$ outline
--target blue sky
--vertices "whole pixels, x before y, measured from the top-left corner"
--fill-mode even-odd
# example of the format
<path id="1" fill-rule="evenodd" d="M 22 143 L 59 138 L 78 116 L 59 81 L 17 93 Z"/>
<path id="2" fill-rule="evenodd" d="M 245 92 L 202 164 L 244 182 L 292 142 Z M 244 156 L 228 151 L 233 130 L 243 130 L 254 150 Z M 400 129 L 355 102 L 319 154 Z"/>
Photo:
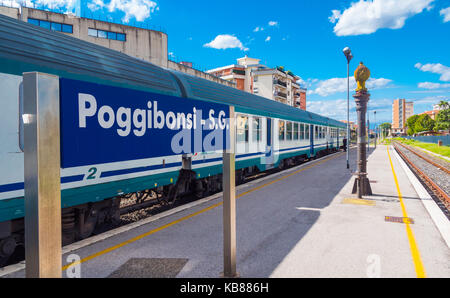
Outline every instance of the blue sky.
<path id="1" fill-rule="evenodd" d="M 403 98 L 415 102 L 415 113 L 433 109 L 431 105 L 442 100 L 450 100 L 450 0 L 375 0 L 345 1 L 335 0 L 305 1 L 230 0 L 225 2 L 209 0 L 184 1 L 162 0 L 82 0 L 86 14 L 92 13 L 97 16 L 110 17 L 118 22 L 132 24 L 140 23 L 157 28 L 162 27 L 168 35 L 170 56 L 173 60 L 193 62 L 196 67 L 204 70 L 236 63 L 236 59 L 245 55 L 261 59 L 261 63 L 271 67 L 283 66 L 302 78 L 302 82 L 308 89 L 308 110 L 341 120 L 346 118 L 346 60 L 342 52 L 343 47 L 350 46 L 355 57 L 350 66 L 352 73 L 361 61 L 372 70 L 372 78 L 368 84 L 372 96 L 369 108 L 377 111 L 377 122 L 391 121 L 392 99 Z M 77 0 L 27 0 L 38 6 L 61 11 L 72 11 Z M 356 120 L 356 112 L 352 110 L 351 118 Z"/>

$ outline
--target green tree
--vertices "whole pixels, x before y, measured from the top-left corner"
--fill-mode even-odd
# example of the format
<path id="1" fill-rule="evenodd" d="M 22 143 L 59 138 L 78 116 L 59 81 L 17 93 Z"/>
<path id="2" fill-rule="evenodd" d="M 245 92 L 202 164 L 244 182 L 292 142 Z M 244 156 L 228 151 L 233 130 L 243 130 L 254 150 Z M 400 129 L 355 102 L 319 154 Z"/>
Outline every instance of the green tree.
<path id="1" fill-rule="evenodd" d="M 450 106 L 448 102 L 446 101 L 440 101 L 439 104 L 440 108 L 444 109 L 445 110 L 450 108 Z"/>
<path id="2" fill-rule="evenodd" d="M 392 127 L 391 123 L 386 123 L 388 122 L 380 124 L 380 130 L 383 135 L 381 136 L 385 137 L 389 134 L 389 130 L 390 131 Z"/>
<path id="3" fill-rule="evenodd" d="M 416 123 L 419 118 L 419 115 L 413 115 L 413 116 L 407 119 L 406 125 L 408 128 L 407 133 L 410 137 L 411 136 L 418 132 L 415 128 Z"/>
<path id="4" fill-rule="evenodd" d="M 424 115 L 420 115 L 415 123 L 414 128 L 415 133 L 417 133 L 427 131 L 431 131 L 434 129 L 435 125 L 435 121 L 428 115 L 426 114 L 422 114 Z"/>
<path id="5" fill-rule="evenodd" d="M 450 130 L 450 108 L 447 108 L 447 109 L 440 111 L 436 118 L 436 124 L 434 129 L 437 131 L 442 130 Z"/>

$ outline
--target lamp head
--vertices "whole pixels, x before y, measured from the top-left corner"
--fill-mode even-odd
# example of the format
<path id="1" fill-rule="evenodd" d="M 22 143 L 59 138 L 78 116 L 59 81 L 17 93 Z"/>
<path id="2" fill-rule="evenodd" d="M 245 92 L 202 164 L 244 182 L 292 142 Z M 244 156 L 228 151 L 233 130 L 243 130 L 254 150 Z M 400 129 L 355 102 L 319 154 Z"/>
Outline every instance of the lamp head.
<path id="1" fill-rule="evenodd" d="M 344 48 L 343 52 L 346 57 L 349 63 L 352 60 L 353 56 L 351 52 L 351 49 L 349 47 L 345 47 L 347 48 Z"/>

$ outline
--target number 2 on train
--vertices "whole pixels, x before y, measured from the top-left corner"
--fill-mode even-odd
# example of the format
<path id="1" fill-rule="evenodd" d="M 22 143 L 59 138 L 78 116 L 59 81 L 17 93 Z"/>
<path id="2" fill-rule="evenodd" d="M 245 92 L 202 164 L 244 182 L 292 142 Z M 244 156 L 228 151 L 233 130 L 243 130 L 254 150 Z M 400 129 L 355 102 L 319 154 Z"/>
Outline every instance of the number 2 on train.
<path id="1" fill-rule="evenodd" d="M 89 173 L 86 179 L 87 180 L 92 180 L 96 179 L 97 168 L 93 167 L 94 168 L 89 169 L 88 173 L 89 171 Z"/>

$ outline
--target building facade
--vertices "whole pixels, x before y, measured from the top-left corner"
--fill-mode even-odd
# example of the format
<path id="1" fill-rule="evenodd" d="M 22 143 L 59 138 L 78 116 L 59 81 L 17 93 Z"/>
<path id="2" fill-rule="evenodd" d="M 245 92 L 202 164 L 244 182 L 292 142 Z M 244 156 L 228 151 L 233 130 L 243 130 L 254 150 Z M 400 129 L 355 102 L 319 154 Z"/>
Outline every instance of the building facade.
<path id="1" fill-rule="evenodd" d="M 398 99 L 393 101 L 392 116 L 392 134 L 406 134 L 406 123 L 407 119 L 414 115 L 414 102 L 407 102 L 406 99 Z"/>
<path id="2" fill-rule="evenodd" d="M 271 68 L 260 64 L 260 59 L 251 58 L 246 56 L 237 60 L 237 64 L 221 67 L 207 71 L 210 74 L 235 83 L 238 89 L 276 101 L 295 107 L 306 110 L 306 89 L 301 87 L 297 82 L 301 78 L 288 71 L 285 71 L 283 67 Z"/>
<path id="3" fill-rule="evenodd" d="M 106 47 L 154 64 L 164 68 L 169 68 L 226 85 L 230 87 L 235 87 L 234 83 L 226 81 L 209 74 L 192 68 L 192 64 L 184 63 L 177 63 L 168 59 L 168 34 L 158 31 L 140 28 L 81 17 L 71 14 L 64 14 L 31 8 L 23 7 L 17 8 L 4 6 L 0 6 L 0 14 L 4 15 L 45 28 L 49 30 L 57 31 L 70 36 L 89 42 Z"/>

